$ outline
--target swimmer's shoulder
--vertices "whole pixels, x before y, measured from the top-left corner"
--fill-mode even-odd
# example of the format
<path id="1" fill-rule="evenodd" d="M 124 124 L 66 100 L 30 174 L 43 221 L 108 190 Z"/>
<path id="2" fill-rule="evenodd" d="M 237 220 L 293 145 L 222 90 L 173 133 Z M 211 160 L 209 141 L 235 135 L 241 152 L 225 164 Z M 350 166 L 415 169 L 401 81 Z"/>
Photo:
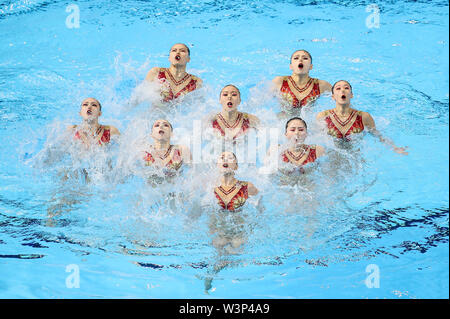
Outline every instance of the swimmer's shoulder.
<path id="1" fill-rule="evenodd" d="M 289 78 L 289 76 L 277 76 L 271 81 L 274 83 L 280 84 L 284 81 L 288 79 L 286 78 Z"/>
<path id="2" fill-rule="evenodd" d="M 175 144 L 177 145 L 173 145 L 174 150 L 179 152 L 179 154 L 182 158 L 184 162 L 189 163 L 191 162 L 192 158 L 192 156 L 189 147 L 185 146 L 187 145 Z"/>
<path id="3" fill-rule="evenodd" d="M 273 85 L 275 89 L 280 89 L 283 83 L 287 78 L 289 76 L 276 76 L 272 81 L 272 85 Z"/>
<path id="4" fill-rule="evenodd" d="M 330 110 L 325 110 L 320 112 L 316 115 L 316 119 L 322 119 L 326 117 L 330 114 Z"/>
<path id="5" fill-rule="evenodd" d="M 157 76 L 164 68 L 158 67 L 153 67 L 147 74 L 145 80 L 150 81 L 151 81 L 155 80 Z"/>
<path id="6" fill-rule="evenodd" d="M 185 148 L 185 146 L 183 145 L 178 144 L 174 144 L 173 146 L 172 144 L 172 148 L 176 151 L 182 152 Z"/>
<path id="7" fill-rule="evenodd" d="M 373 118 L 370 114 L 370 113 L 362 111 L 357 111 L 358 113 L 358 115 L 360 115 L 362 119 L 363 125 L 369 129 L 375 129 L 375 122 Z"/>
<path id="8" fill-rule="evenodd" d="M 239 182 L 238 180 L 238 185 L 239 183 L 240 187 L 247 187 L 247 189 L 248 189 L 250 182 L 246 181 L 244 181 L 240 180 Z"/>
<path id="9" fill-rule="evenodd" d="M 248 119 L 250 123 L 250 126 L 255 127 L 257 127 L 260 123 L 260 121 L 258 117 L 252 114 L 247 113 L 243 112 L 242 112 L 244 119 Z"/>
<path id="10" fill-rule="evenodd" d="M 254 185 L 254 184 L 248 181 L 244 181 L 246 182 L 240 182 L 242 185 L 247 187 L 247 189 L 248 195 L 252 196 L 258 194 L 258 190 Z"/>
<path id="11" fill-rule="evenodd" d="M 370 115 L 370 113 L 363 111 L 359 110 L 355 110 L 358 114 L 359 115 L 363 117 L 364 119 L 364 117 L 368 118 L 373 116 Z"/>
<path id="12" fill-rule="evenodd" d="M 196 81 L 196 87 L 199 88 L 203 86 L 203 80 L 197 76 L 192 74 L 191 75 L 192 79 Z"/>
<path id="13" fill-rule="evenodd" d="M 324 80 L 317 79 L 319 84 L 320 93 L 329 92 L 331 92 L 332 86 L 330 83 Z"/>
<path id="14" fill-rule="evenodd" d="M 209 117 L 209 121 L 212 123 L 215 123 L 213 122 L 217 121 L 217 117 L 219 114 L 220 113 L 216 113 L 214 114 Z"/>
<path id="15" fill-rule="evenodd" d="M 109 130 L 110 132 L 111 137 L 113 135 L 120 135 L 120 134 L 119 130 L 115 127 L 111 125 L 105 125 L 104 128 L 105 130 Z"/>
<path id="16" fill-rule="evenodd" d="M 325 148 L 323 146 L 319 145 L 312 145 L 312 148 L 315 149 L 316 155 L 316 157 L 320 157 L 324 155 L 325 153 Z"/>
<path id="17" fill-rule="evenodd" d="M 173 146 L 174 150 L 175 150 L 179 151 L 182 155 L 185 154 L 190 153 L 190 152 L 189 148 L 185 145 L 179 144 L 174 144 Z"/>
<path id="18" fill-rule="evenodd" d="M 371 120 L 369 119 L 373 120 L 372 115 L 371 117 L 370 113 L 360 110 L 355 109 L 351 109 L 352 112 L 356 112 L 357 114 L 357 115 L 361 116 L 363 120 Z"/>

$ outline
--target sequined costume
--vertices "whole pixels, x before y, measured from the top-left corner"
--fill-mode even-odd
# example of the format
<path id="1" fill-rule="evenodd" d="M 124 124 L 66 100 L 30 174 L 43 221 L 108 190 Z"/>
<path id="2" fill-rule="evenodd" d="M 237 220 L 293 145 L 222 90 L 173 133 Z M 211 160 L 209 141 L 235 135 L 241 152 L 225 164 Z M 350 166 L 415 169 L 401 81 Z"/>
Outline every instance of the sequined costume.
<path id="1" fill-rule="evenodd" d="M 291 76 L 284 77 L 280 90 L 281 97 L 288 103 L 289 107 L 296 108 L 300 108 L 317 99 L 320 95 L 320 91 L 319 80 L 314 78 L 310 78 L 308 82 L 301 88 L 294 81 Z"/>
<path id="2" fill-rule="evenodd" d="M 360 133 L 364 130 L 364 126 L 362 118 L 362 112 L 360 111 L 352 110 L 349 116 L 345 120 L 341 120 L 333 110 L 329 110 L 325 112 L 324 119 L 327 125 L 328 129 L 328 134 L 337 138 L 342 139 L 347 139 L 350 134 Z"/>
<path id="3" fill-rule="evenodd" d="M 162 162 L 163 166 L 165 167 L 176 171 L 177 170 L 182 166 L 183 162 L 182 156 L 182 152 L 180 148 L 176 146 L 172 145 L 170 145 L 170 146 L 164 155 L 160 157 L 158 157 Z M 145 152 L 144 160 L 146 166 L 150 166 L 154 164 L 155 163 L 155 159 L 153 155 L 149 152 Z"/>
<path id="4" fill-rule="evenodd" d="M 109 143 L 111 134 L 110 132 L 110 128 L 111 127 L 107 126 L 100 125 L 95 133 L 96 134 L 92 137 L 97 141 L 99 145 L 103 145 Z M 86 134 L 86 133 L 76 130 L 74 138 L 78 140 L 81 140 L 87 144 L 88 144 L 88 138 Z M 75 125 L 73 129 L 77 129 Z"/>
<path id="5" fill-rule="evenodd" d="M 214 192 L 220 206 L 225 210 L 234 211 L 243 206 L 248 198 L 248 183 L 246 182 L 238 181 L 234 186 L 227 191 L 221 186 L 214 188 Z M 230 198 L 227 202 L 227 197 Z"/>
<path id="6" fill-rule="evenodd" d="M 160 68 L 159 72 L 157 77 L 163 85 L 161 92 L 162 97 L 164 102 L 168 102 L 176 99 L 182 95 L 186 94 L 193 91 L 197 88 L 197 83 L 198 81 L 196 77 L 192 75 L 187 73 L 183 78 L 178 81 L 173 76 L 168 68 Z"/>
<path id="7" fill-rule="evenodd" d="M 246 113 L 239 112 L 238 116 L 233 124 L 228 123 L 219 112 L 212 121 L 212 127 L 217 130 L 222 136 L 226 136 L 226 130 L 230 136 L 234 139 L 246 133 L 246 132 L 250 127 L 250 120 L 248 114 Z"/>

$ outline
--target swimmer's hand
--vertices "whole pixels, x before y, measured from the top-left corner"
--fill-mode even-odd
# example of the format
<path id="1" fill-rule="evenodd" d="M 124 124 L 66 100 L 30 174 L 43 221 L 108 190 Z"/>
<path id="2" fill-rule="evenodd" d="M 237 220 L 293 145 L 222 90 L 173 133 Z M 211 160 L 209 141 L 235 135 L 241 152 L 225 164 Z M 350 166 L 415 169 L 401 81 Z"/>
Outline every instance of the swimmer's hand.
<path id="1" fill-rule="evenodd" d="M 402 155 L 407 155 L 410 153 L 405 150 L 409 147 L 407 146 L 405 147 L 394 147 L 394 152 L 395 152 Z"/>

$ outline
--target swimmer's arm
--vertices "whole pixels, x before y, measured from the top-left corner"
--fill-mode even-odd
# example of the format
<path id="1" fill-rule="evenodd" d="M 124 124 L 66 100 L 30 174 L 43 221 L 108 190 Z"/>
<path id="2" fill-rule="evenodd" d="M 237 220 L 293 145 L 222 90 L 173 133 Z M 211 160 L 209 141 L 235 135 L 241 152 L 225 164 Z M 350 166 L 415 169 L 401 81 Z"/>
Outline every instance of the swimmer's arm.
<path id="1" fill-rule="evenodd" d="M 145 80 L 151 82 L 155 80 L 159 72 L 160 68 L 158 67 L 153 67 L 147 74 Z"/>
<path id="2" fill-rule="evenodd" d="M 326 115 L 326 111 L 322 111 L 318 113 L 316 117 L 316 120 L 320 122 L 322 121 L 322 120 Z"/>
<path id="3" fill-rule="evenodd" d="M 217 132 L 217 128 L 214 127 L 213 124 L 217 119 L 217 114 L 211 114 L 213 115 L 208 115 L 207 120 L 206 127 L 206 131 L 209 132 L 216 134 Z"/>
<path id="4" fill-rule="evenodd" d="M 317 158 L 323 156 L 325 153 L 325 148 L 319 145 L 316 145 L 316 154 Z"/>
<path id="5" fill-rule="evenodd" d="M 279 91 L 281 87 L 283 80 L 283 76 L 276 76 L 272 81 L 272 85 L 271 87 L 274 93 Z"/>
<path id="6" fill-rule="evenodd" d="M 253 196 L 258 194 L 258 189 L 250 182 L 248 182 L 248 195 Z"/>
<path id="7" fill-rule="evenodd" d="M 369 113 L 365 112 L 362 112 L 362 120 L 365 128 L 367 128 L 369 133 L 370 133 L 376 137 L 383 143 L 387 145 L 393 149 L 396 153 L 404 155 L 408 155 L 408 153 L 406 150 L 407 147 L 397 147 L 392 140 L 389 139 L 382 136 L 382 135 L 376 128 L 375 123 L 372 117 Z"/>
<path id="8" fill-rule="evenodd" d="M 115 127 L 114 126 L 110 126 L 110 134 L 111 136 L 116 135 L 120 135 L 120 134 L 119 130 Z"/>
<path id="9" fill-rule="evenodd" d="M 197 89 L 201 88 L 203 87 L 203 83 L 202 79 L 201 79 L 197 77 L 195 77 L 197 82 L 196 85 Z"/>
<path id="10" fill-rule="evenodd" d="M 71 125 L 67 126 L 67 131 L 72 131 L 76 129 L 77 125 Z"/>
<path id="11" fill-rule="evenodd" d="M 256 128 L 260 125 L 260 121 L 258 117 L 254 116 L 255 115 L 248 114 L 249 122 L 250 120 L 250 125 L 251 127 Z"/>
<path id="12" fill-rule="evenodd" d="M 326 126 L 324 120 L 323 120 L 326 116 L 326 112 L 328 111 L 322 111 L 318 113 L 316 117 L 316 121 L 317 125 L 321 131 L 325 131 L 326 130 Z"/>
<path id="13" fill-rule="evenodd" d="M 328 92 L 331 91 L 332 87 L 330 83 L 324 80 L 319 80 L 319 85 L 320 93 Z"/>

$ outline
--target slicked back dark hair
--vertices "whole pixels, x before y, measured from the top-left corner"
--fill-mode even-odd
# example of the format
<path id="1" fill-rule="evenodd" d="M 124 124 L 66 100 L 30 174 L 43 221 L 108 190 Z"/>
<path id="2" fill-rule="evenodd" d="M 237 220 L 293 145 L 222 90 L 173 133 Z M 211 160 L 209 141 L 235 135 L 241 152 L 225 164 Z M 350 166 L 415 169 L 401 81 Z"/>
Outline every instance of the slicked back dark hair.
<path id="1" fill-rule="evenodd" d="M 298 50 L 296 50 L 296 51 L 292 53 L 290 60 L 290 64 L 291 63 L 293 55 L 298 52 L 301 51 L 302 51 L 308 54 L 308 55 L 311 60 L 311 65 L 313 61 L 311 54 L 307 51 L 302 49 Z"/>
<path id="2" fill-rule="evenodd" d="M 173 46 L 172 44 L 171 51 L 174 45 L 175 47 L 176 44 L 180 44 L 184 46 L 185 46 L 186 50 L 187 49 L 189 57 L 190 55 L 190 49 L 186 44 L 182 43 L 175 43 Z"/>
<path id="3" fill-rule="evenodd" d="M 332 90 L 332 94 L 334 93 L 334 89 L 336 84 L 340 82 L 346 82 L 350 87 L 353 92 L 353 90 L 351 85 L 348 81 L 344 80 L 338 80 L 340 81 L 336 81 L 333 85 L 332 88 L 331 92 Z"/>
<path id="4" fill-rule="evenodd" d="M 306 130 L 307 128 L 307 126 L 306 121 L 299 117 L 294 117 L 290 119 L 286 122 L 285 131 L 286 134 L 287 130 L 287 129 L 290 122 L 294 120 L 298 120 L 302 122 L 303 122 L 303 125 L 304 123 Z"/>
<path id="5" fill-rule="evenodd" d="M 172 133 L 173 131 L 173 126 L 172 125 L 168 120 L 164 119 L 158 119 L 161 120 L 165 121 L 169 124 L 171 131 Z M 154 120 L 152 127 L 155 125 L 156 121 L 158 121 L 157 119 L 155 122 Z"/>
<path id="6" fill-rule="evenodd" d="M 239 89 L 239 87 L 238 89 L 235 85 L 231 84 L 228 84 L 226 85 L 221 89 L 219 99 L 224 89 L 229 86 L 233 87 L 238 91 L 240 99 L 241 97 L 241 93 Z"/>
<path id="7" fill-rule="evenodd" d="M 99 105 L 99 109 L 101 112 L 102 108 L 101 103 L 95 98 L 89 97 L 85 99 L 84 99 L 81 104 L 82 107 L 84 101 L 87 99 L 94 99 Z"/>
<path id="8" fill-rule="evenodd" d="M 225 150 L 223 150 L 221 154 L 222 157 L 223 153 L 227 152 L 232 154 L 234 158 L 236 161 L 237 164 L 238 162 L 238 161 L 237 157 L 234 152 L 229 151 Z"/>

